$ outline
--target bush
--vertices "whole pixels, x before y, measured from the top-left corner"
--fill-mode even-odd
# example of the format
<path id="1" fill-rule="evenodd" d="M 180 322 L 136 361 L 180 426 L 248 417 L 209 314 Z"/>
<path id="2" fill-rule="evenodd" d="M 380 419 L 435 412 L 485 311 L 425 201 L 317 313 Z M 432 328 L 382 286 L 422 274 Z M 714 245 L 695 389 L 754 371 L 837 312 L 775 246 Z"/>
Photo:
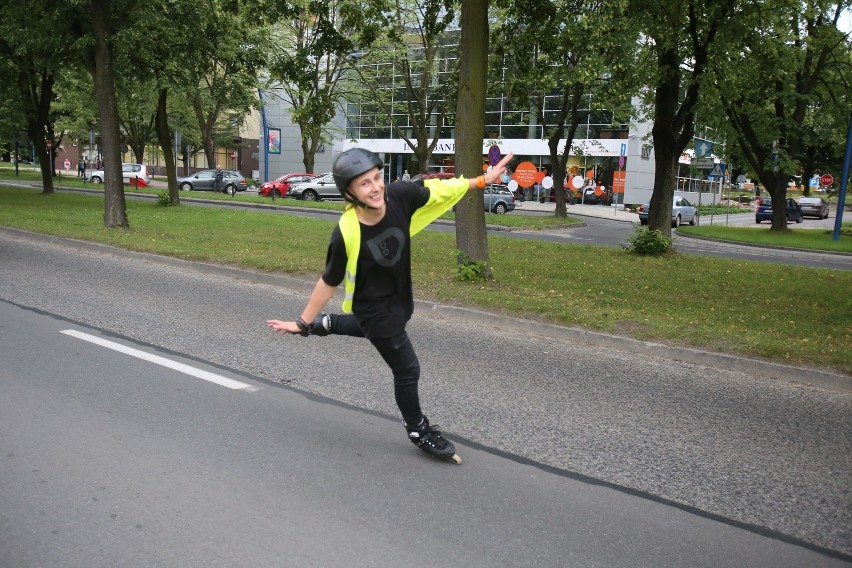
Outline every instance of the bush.
<path id="1" fill-rule="evenodd" d="M 655 256 L 659 256 L 667 253 L 672 250 L 672 239 L 660 231 L 646 226 L 642 226 L 634 228 L 634 235 L 627 240 L 629 244 L 626 248 L 635 254 Z"/>
<path id="2" fill-rule="evenodd" d="M 456 270 L 454 276 L 455 280 L 463 282 L 476 282 L 485 281 L 490 278 L 490 272 L 488 264 L 484 261 L 474 260 L 461 251 L 457 250 L 454 253 L 457 260 Z"/>
<path id="3" fill-rule="evenodd" d="M 157 203 L 161 206 L 171 206 L 176 204 L 171 198 L 168 191 L 158 191 L 157 194 Z"/>

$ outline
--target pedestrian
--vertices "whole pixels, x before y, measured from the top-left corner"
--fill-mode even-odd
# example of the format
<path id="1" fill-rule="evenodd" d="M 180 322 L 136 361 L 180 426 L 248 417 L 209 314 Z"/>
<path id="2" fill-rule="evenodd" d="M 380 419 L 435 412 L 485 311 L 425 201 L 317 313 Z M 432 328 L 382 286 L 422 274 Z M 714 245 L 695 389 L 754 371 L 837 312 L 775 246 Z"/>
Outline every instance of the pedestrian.
<path id="1" fill-rule="evenodd" d="M 406 168 L 402 176 L 402 181 L 410 181 L 410 176 Z"/>
<path id="2" fill-rule="evenodd" d="M 347 205 L 331 235 L 325 270 L 317 282 L 304 310 L 295 321 L 267 320 L 268 326 L 278 333 L 325 336 L 331 334 L 364 337 L 376 348 L 393 374 L 395 399 L 410 441 L 426 452 L 437 457 L 455 458 L 455 449 L 452 443 L 443 437 L 437 426 L 431 425 L 421 409 L 418 392 L 420 364 L 405 329 L 414 309 L 411 273 L 411 237 L 453 206 L 470 191 L 496 181 L 511 158 L 511 153 L 488 172 L 475 178 L 427 179 L 422 184 L 402 181 L 385 186 L 382 160 L 371 151 L 355 148 L 342 152 L 333 165 L 333 176 L 338 189 Z M 322 311 L 342 282 L 345 293 L 341 314 L 327 314 Z"/>
<path id="3" fill-rule="evenodd" d="M 66 158 L 63 164 L 66 172 L 67 173 L 69 172 L 71 165 L 71 164 L 70 160 Z"/>
<path id="4" fill-rule="evenodd" d="M 221 192 L 221 185 L 224 177 L 224 173 L 222 169 L 220 164 L 217 164 L 214 176 L 214 192 Z"/>
<path id="5" fill-rule="evenodd" d="M 84 177 L 85 169 L 85 163 L 84 161 L 81 157 L 78 161 L 77 167 L 77 171 L 78 177 Z"/>

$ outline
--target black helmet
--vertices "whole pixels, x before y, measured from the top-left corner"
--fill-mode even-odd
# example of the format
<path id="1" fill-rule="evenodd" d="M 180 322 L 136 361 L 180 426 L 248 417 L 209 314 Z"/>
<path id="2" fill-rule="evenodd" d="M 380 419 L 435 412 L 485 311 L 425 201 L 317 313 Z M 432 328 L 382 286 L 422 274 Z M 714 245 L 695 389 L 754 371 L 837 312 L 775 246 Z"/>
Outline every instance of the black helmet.
<path id="1" fill-rule="evenodd" d="M 353 202 L 353 198 L 349 192 L 348 187 L 351 181 L 355 178 L 375 168 L 383 169 L 383 162 L 376 154 L 368 150 L 360 148 L 352 148 L 341 153 L 335 161 L 332 172 L 335 183 L 339 191 L 346 201 Z"/>

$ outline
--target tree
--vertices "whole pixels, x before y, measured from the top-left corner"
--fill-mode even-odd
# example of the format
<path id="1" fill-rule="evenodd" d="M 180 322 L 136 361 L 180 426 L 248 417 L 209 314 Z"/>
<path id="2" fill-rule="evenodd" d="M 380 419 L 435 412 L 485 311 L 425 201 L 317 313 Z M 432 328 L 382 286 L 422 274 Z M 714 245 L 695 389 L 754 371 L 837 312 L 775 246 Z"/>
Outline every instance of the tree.
<path id="1" fill-rule="evenodd" d="M 269 68 L 272 80 L 279 84 L 290 107 L 291 120 L 299 127 L 305 172 L 314 172 L 315 153 L 327 137 L 325 131 L 346 96 L 344 77 L 354 68 L 356 53 L 373 43 L 378 36 L 379 26 L 384 20 L 382 3 L 378 0 L 367 2 L 351 0 L 295 0 L 292 11 L 287 13 L 277 27 L 275 42 L 280 47 L 272 56 Z"/>
<path id="2" fill-rule="evenodd" d="M 852 4 L 848 0 L 838 3 L 822 0 L 803 2 L 796 0 L 768 0 L 743 12 L 736 19 L 735 37 L 740 41 L 731 41 L 724 58 L 714 61 L 713 70 L 717 80 L 715 92 L 743 157 L 772 197 L 773 209 L 772 231 L 786 230 L 785 200 L 788 182 L 800 173 L 808 175 L 816 168 L 838 158 L 837 148 L 832 152 L 824 148 L 825 139 L 834 130 L 841 132 L 852 108 L 848 96 L 852 86 L 852 65 L 849 35 L 837 30 L 838 19 Z"/>
<path id="3" fill-rule="evenodd" d="M 455 156 L 457 172 L 470 178 L 481 174 L 483 162 L 482 140 L 484 131 L 485 101 L 485 90 L 487 82 L 489 33 L 488 13 L 488 0 L 466 0 L 462 3 L 461 14 L 460 67 L 456 116 Z M 463 263 L 471 260 L 485 263 L 485 276 L 491 276 L 489 260 L 487 237 L 483 212 L 482 197 L 479 192 L 470 192 L 456 205 L 456 235 L 457 247 L 460 252 L 459 262 Z"/>
<path id="4" fill-rule="evenodd" d="M 733 25 L 733 13 L 738 0 L 719 0 L 712 2 L 697 0 L 629 0 L 630 16 L 644 36 L 644 45 L 649 61 L 637 67 L 651 69 L 653 119 L 652 135 L 655 164 L 655 176 L 649 214 L 649 227 L 671 235 L 671 215 L 678 159 L 686 147 L 693 139 L 700 92 L 720 31 Z"/>
<path id="5" fill-rule="evenodd" d="M 425 173 L 448 117 L 455 109 L 456 86 L 458 82 L 457 33 L 449 30 L 456 20 L 455 0 L 396 0 L 391 7 L 392 14 L 384 42 L 364 52 L 357 67 L 360 76 L 361 94 L 359 100 L 363 117 L 365 108 L 372 108 L 382 121 L 389 121 L 395 132 L 413 152 L 419 171 Z"/>
<path id="6" fill-rule="evenodd" d="M 59 116 L 53 107 L 57 94 L 55 88 L 60 72 L 69 65 L 72 58 L 73 39 L 67 24 L 69 6 L 62 3 L 22 3 L 4 0 L 0 4 L 0 68 L 7 85 L 7 93 L 14 99 L 24 118 L 27 133 L 34 146 L 41 170 L 43 193 L 50 194 L 54 193 L 53 180 L 53 158 L 61 138 L 55 131 L 55 124 Z"/>
<path id="7" fill-rule="evenodd" d="M 566 217 L 566 207 L 562 181 L 566 176 L 567 160 L 580 122 L 591 112 L 607 110 L 611 116 L 626 115 L 632 86 L 628 81 L 636 37 L 625 17 L 626 2 L 622 0 L 517 0 L 508 5 L 495 32 L 498 59 L 505 91 L 518 107 L 528 109 L 542 127 L 548 142 L 551 172 L 556 186 L 556 215 Z M 594 94 L 593 106 L 588 104 L 590 94 Z"/>
<path id="8" fill-rule="evenodd" d="M 254 19 L 255 10 L 246 9 L 243 2 L 237 1 L 215 0 L 205 3 L 206 8 L 201 8 L 200 29 L 194 35 L 185 65 L 192 82 L 187 95 L 197 119 L 208 167 L 215 167 L 214 147 L 218 145 L 230 145 L 236 133 L 234 124 L 223 123 L 222 116 L 226 112 L 236 117 L 243 116 L 260 103 L 257 97 L 258 72 L 266 63 L 268 30 Z"/>

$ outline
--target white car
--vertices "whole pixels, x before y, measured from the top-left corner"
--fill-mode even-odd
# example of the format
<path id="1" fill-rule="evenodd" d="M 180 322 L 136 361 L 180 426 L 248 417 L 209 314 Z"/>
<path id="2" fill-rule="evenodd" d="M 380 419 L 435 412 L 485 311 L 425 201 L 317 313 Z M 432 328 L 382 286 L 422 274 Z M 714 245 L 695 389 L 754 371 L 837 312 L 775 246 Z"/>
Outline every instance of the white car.
<path id="1" fill-rule="evenodd" d="M 677 228 L 683 222 L 687 222 L 691 225 L 697 225 L 699 214 L 697 208 L 690 204 L 688 200 L 683 197 L 674 196 L 673 200 L 672 211 L 672 228 Z M 639 207 L 638 215 L 641 225 L 648 225 L 649 203 L 646 203 Z"/>
<path id="2" fill-rule="evenodd" d="M 123 181 L 126 183 L 143 187 L 148 186 L 152 178 L 149 168 L 145 164 L 129 163 L 122 163 Z M 93 170 L 87 174 L 87 179 L 94 183 L 102 183 L 104 179 L 104 170 Z"/>

